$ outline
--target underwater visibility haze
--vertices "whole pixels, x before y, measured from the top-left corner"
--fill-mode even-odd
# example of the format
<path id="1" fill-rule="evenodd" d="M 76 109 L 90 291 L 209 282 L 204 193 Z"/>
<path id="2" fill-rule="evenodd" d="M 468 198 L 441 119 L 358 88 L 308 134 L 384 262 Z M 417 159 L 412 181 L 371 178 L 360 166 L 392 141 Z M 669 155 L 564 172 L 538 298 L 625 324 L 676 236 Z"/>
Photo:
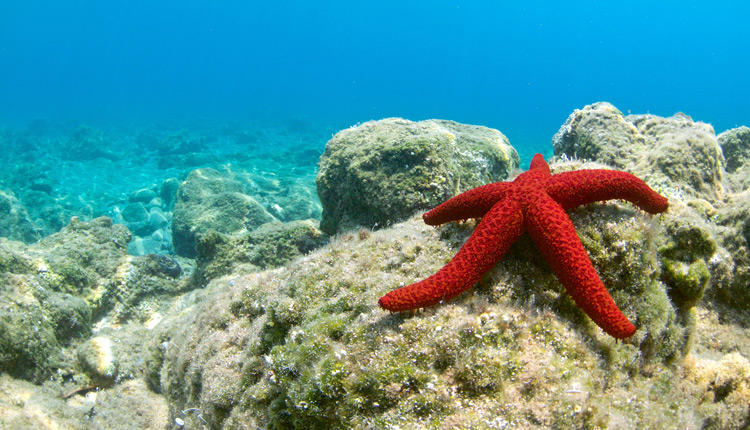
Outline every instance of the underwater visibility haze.
<path id="1" fill-rule="evenodd" d="M 85 1 L 36 1 L 0 4 L 0 65 L 2 69 L 0 116 L 6 122 L 39 118 L 120 121 L 186 116 L 218 120 L 301 115 L 343 127 L 367 120 L 398 116 L 414 120 L 437 118 L 494 127 L 525 144 L 545 145 L 572 109 L 605 100 L 625 111 L 670 115 L 680 110 L 722 131 L 741 124 L 748 116 L 746 79 L 750 31 L 743 22 L 749 7 L 743 2 L 603 2 L 441 1 L 315 2 L 293 1 L 136 1 L 124 3 Z"/>
<path id="2" fill-rule="evenodd" d="M 750 84 L 750 4 L 742 1 L 365 1 L 30 0 L 0 2 L 0 429 L 9 428 L 312 428 L 670 428 L 737 429 L 750 426 L 750 235 Z M 506 214 L 536 227 L 553 218 L 567 229 L 558 242 L 535 232 L 543 257 L 526 237 L 507 239 L 501 228 L 516 225 L 492 213 L 484 225 L 473 221 L 431 229 L 416 215 L 476 186 L 513 179 L 539 152 L 545 157 L 515 187 L 496 185 L 462 201 L 445 219 L 486 216 L 480 205 L 510 196 Z M 469 236 L 503 240 L 509 250 L 500 263 L 484 244 L 460 255 L 478 255 L 484 266 L 448 296 L 438 281 L 417 284 L 435 289 L 427 300 L 389 291 L 427 278 L 449 262 Z M 628 330 L 619 330 L 588 302 L 603 290 Z M 552 215 L 537 193 L 567 208 L 619 197 L 636 205 L 612 201 Z M 573 278 L 580 263 L 600 284 L 584 293 Z M 573 262 L 555 254 L 557 242 L 575 243 L 580 238 Z M 429 306 L 415 316 L 387 313 L 376 304 L 400 311 Z M 571 171 L 604 168 L 630 172 L 575 173 Z M 643 195 L 659 201 L 658 209 L 643 204 Z M 477 281 L 476 295 L 459 294 Z M 538 179 L 551 168 L 555 179 Z"/>

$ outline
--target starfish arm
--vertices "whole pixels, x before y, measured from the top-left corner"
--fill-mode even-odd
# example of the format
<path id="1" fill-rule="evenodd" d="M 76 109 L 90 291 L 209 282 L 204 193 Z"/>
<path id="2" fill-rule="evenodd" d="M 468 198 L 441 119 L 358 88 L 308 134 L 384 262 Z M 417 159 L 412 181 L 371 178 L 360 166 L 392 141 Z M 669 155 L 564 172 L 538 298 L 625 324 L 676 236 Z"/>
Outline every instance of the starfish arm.
<path id="1" fill-rule="evenodd" d="M 645 211 L 652 214 L 661 213 L 667 210 L 669 204 L 667 199 L 657 193 L 638 177 L 626 172 L 611 170 L 595 169 L 597 170 L 583 170 L 560 173 L 549 178 L 545 187 L 546 193 L 566 210 L 586 204 L 604 200 L 621 199 L 629 201 Z"/>
<path id="2" fill-rule="evenodd" d="M 562 207 L 544 192 L 534 192 L 533 203 L 524 207 L 524 224 L 534 242 L 551 267 L 553 271 L 578 306 L 599 326 L 608 334 L 619 339 L 630 337 L 635 333 L 635 327 L 622 313 L 602 283 L 577 235 L 574 226 Z"/>
<path id="3" fill-rule="evenodd" d="M 499 182 L 481 186 L 467 191 L 456 196 L 446 201 L 423 215 L 424 222 L 429 225 L 439 225 L 450 221 L 465 220 L 471 218 L 478 218 L 482 217 L 499 201 L 504 198 L 512 187 L 511 183 L 507 182 Z"/>
<path id="4" fill-rule="evenodd" d="M 509 198 L 496 203 L 483 218 L 471 236 L 449 263 L 435 274 L 424 280 L 392 291 L 379 299 L 379 305 L 385 309 L 393 311 L 411 310 L 430 306 L 452 298 L 469 289 L 503 257 L 511 245 L 523 233 L 523 218 L 520 204 L 518 198 Z"/>
<path id="5" fill-rule="evenodd" d="M 541 154 L 538 153 L 534 155 L 530 164 L 529 170 L 537 170 L 542 171 L 545 177 L 551 176 L 551 172 L 549 166 Z"/>

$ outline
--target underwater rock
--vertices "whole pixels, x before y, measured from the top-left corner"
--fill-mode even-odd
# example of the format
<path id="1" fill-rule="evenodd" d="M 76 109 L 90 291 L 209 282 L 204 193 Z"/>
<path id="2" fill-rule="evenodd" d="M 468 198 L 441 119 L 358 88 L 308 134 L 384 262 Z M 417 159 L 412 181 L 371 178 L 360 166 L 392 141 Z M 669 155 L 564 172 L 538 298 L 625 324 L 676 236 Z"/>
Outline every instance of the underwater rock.
<path id="1" fill-rule="evenodd" d="M 167 398 L 174 415 L 188 407 L 199 408 L 210 428 L 233 428 L 243 422 L 261 428 L 386 428 L 406 422 L 451 423 L 451 428 L 475 428 L 501 410 L 503 419 L 523 427 L 579 427 L 590 420 L 604 422 L 613 414 L 630 425 L 645 419 L 656 427 L 678 427 L 696 419 L 690 412 L 700 403 L 701 393 L 683 396 L 689 386 L 670 363 L 681 356 L 693 325 L 682 323 L 660 276 L 658 254 L 659 222 L 629 213 L 626 205 L 605 205 L 576 210 L 571 217 L 606 285 L 624 311 L 640 325 L 635 338 L 621 344 L 605 334 L 576 307 L 529 241 L 520 241 L 475 292 L 427 309 L 413 317 L 385 312 L 377 307 L 377 299 L 392 288 L 429 276 L 455 253 L 453 243 L 461 243 L 472 230 L 466 224 L 435 230 L 416 218 L 383 230 L 357 235 L 344 235 L 282 269 L 244 275 L 236 274 L 213 279 L 206 289 L 207 299 L 171 323 L 148 347 L 150 378 Z M 588 414 L 570 414 L 570 407 L 586 398 Z M 673 414 L 667 406 L 678 396 L 683 413 Z M 662 391 L 659 397 L 649 396 L 656 382 Z"/>
<path id="2" fill-rule="evenodd" d="M 44 267 L 49 284 L 54 290 L 87 298 L 90 305 L 94 303 L 97 292 L 101 287 L 98 282 L 99 278 L 107 278 L 113 275 L 121 262 L 127 255 L 127 244 L 132 236 L 125 226 L 113 224 L 111 218 L 101 217 L 89 222 L 83 222 L 74 217 L 69 224 L 59 232 L 28 247 L 28 253 L 36 258 Z"/>
<path id="3" fill-rule="evenodd" d="M 143 203 L 131 203 L 124 207 L 121 213 L 124 221 L 127 222 L 142 222 L 147 220 L 149 215 Z"/>
<path id="4" fill-rule="evenodd" d="M 128 199 L 130 203 L 137 203 L 139 202 L 145 204 L 157 197 L 157 193 L 152 189 L 148 188 L 143 188 L 145 189 L 141 189 L 133 191 L 128 195 Z"/>
<path id="5" fill-rule="evenodd" d="M 172 209 L 180 183 L 179 179 L 173 178 L 169 178 L 162 182 L 160 188 L 159 195 L 163 200 L 167 209 Z"/>
<path id="6" fill-rule="evenodd" d="M 235 235 L 250 231 L 265 223 L 275 219 L 265 208 L 252 197 L 245 193 L 242 185 L 228 174 L 209 168 L 202 168 L 190 172 L 178 189 L 172 224 L 172 235 L 175 252 L 184 257 L 194 258 L 197 254 L 195 248 L 197 236 L 212 229 L 224 234 Z"/>
<path id="7" fill-rule="evenodd" d="M 721 209 L 716 217 L 716 223 L 725 228 L 719 231 L 722 245 L 727 251 L 723 257 L 724 263 L 729 266 L 729 273 L 722 282 L 717 283 L 715 293 L 718 299 L 731 307 L 744 311 L 750 307 L 750 194 L 742 193 L 733 200 L 731 204 Z"/>
<path id="8" fill-rule="evenodd" d="M 750 162 L 750 128 L 746 126 L 742 126 L 734 129 L 728 130 L 720 134 L 717 139 L 722 149 L 725 162 L 725 168 L 728 173 L 734 173 L 742 166 Z"/>
<path id="9" fill-rule="evenodd" d="M 718 142 L 722 149 L 724 160 L 724 166 L 726 170 L 729 186 L 733 191 L 738 193 L 750 189 L 750 127 L 742 126 L 721 133 L 717 138 Z"/>
<path id="10" fill-rule="evenodd" d="M 698 410 L 702 415 L 707 417 L 702 424 L 702 429 L 734 429 L 747 428 L 748 418 L 748 405 L 750 405 L 750 360 L 736 352 L 721 356 L 718 360 L 706 357 L 689 357 L 685 362 L 684 366 L 686 378 L 694 385 L 690 388 L 695 392 L 702 394 L 703 401 L 698 406 Z"/>
<path id="11" fill-rule="evenodd" d="M 325 239 L 320 231 L 316 220 L 305 220 L 285 223 L 273 222 L 264 224 L 254 231 L 238 236 L 228 236 L 212 230 L 200 236 L 197 245 L 198 256 L 196 282 L 204 283 L 219 276 L 232 273 L 250 272 L 271 267 L 281 266 L 299 256 L 307 253 L 325 243 Z"/>
<path id="12" fill-rule="evenodd" d="M 96 336 L 83 343 L 78 349 L 77 356 L 81 366 L 86 370 L 93 381 L 99 386 L 111 386 L 114 382 L 118 369 L 118 365 L 113 353 L 113 344 L 112 340 L 104 336 Z"/>
<path id="13" fill-rule="evenodd" d="M 633 123 L 628 121 L 622 113 L 610 103 L 604 102 L 599 102 L 574 111 L 554 136 L 552 142 L 555 155 L 565 155 L 569 158 L 587 160 L 593 160 L 622 169 L 636 160 L 637 154 L 645 152 L 646 146 L 644 137 Z"/>
<path id="14" fill-rule="evenodd" d="M 109 139 L 105 138 L 103 132 L 87 126 L 81 126 L 72 132 L 68 139 L 64 144 L 60 146 L 61 155 L 64 159 L 78 161 L 86 161 L 101 158 L 114 161 L 120 158 L 110 149 L 117 147 Z"/>
<path id="15" fill-rule="evenodd" d="M 191 286 L 188 282 L 176 280 L 180 273 L 180 267 L 172 258 L 163 256 L 136 257 L 127 255 L 126 247 L 131 235 L 123 225 L 113 224 L 109 218 L 104 217 L 85 223 L 75 218 L 62 230 L 32 245 L 0 239 L 0 318 L 0 367 L 9 375 L 40 382 L 56 368 L 69 368 L 73 365 L 66 355 L 61 355 L 61 347 L 73 346 L 76 342 L 90 334 L 92 321 L 106 316 L 115 323 L 122 323 L 128 320 L 147 321 L 160 311 L 160 301 L 184 291 Z"/>
<path id="16" fill-rule="evenodd" d="M 148 217 L 148 222 L 152 232 L 165 227 L 169 224 L 169 220 L 167 216 L 164 212 L 160 207 L 153 207 L 149 210 Z"/>
<path id="17" fill-rule="evenodd" d="M 25 275 L 2 273 L 0 277 L 0 308 L 0 368 L 3 372 L 18 378 L 25 379 L 40 383 L 48 376 L 54 366 L 61 361 L 60 346 L 55 333 L 55 326 L 52 320 L 47 317 L 40 301 L 35 295 L 39 292 L 37 285 Z M 8 245 L 6 241 L 0 245 Z"/>
<path id="18" fill-rule="evenodd" d="M 37 178 L 30 182 L 29 189 L 35 191 L 39 191 L 51 195 L 53 190 L 53 185 L 52 181 L 47 178 Z"/>
<path id="19" fill-rule="evenodd" d="M 0 415 L 4 429 L 52 429 L 83 430 L 93 428 L 113 430 L 161 430 L 169 427 L 167 406 L 163 398 L 149 390 L 142 378 L 129 380 L 105 390 L 83 389 L 72 382 L 63 385 L 52 382 L 38 385 L 0 373 Z"/>
<path id="20" fill-rule="evenodd" d="M 723 198 L 722 174 L 722 155 L 714 130 L 709 124 L 693 121 L 689 116 L 679 113 L 667 119 L 653 115 L 624 115 L 609 103 L 599 102 L 574 111 L 553 138 L 554 155 L 597 161 L 618 169 L 629 171 L 643 179 L 656 190 L 666 195 L 684 200 L 688 198 L 704 199 L 714 204 Z"/>
<path id="21" fill-rule="evenodd" d="M 130 231 L 132 233 L 137 236 L 146 236 L 150 234 L 154 231 L 154 227 L 150 222 L 149 213 L 143 203 L 138 202 L 129 204 L 123 208 L 121 213 L 124 222 Z"/>
<path id="22" fill-rule="evenodd" d="M 519 155 L 501 132 L 485 127 L 461 124 L 453 121 L 433 120 L 414 122 L 398 118 L 367 122 L 338 132 L 328 143 L 319 163 L 319 172 L 316 180 L 318 193 L 323 208 L 321 230 L 329 234 L 361 226 L 367 228 L 386 226 L 404 219 L 419 209 L 430 208 L 459 193 L 477 186 L 506 179 L 520 163 Z"/>
<path id="23" fill-rule="evenodd" d="M 72 339 L 83 338 L 91 334 L 91 309 L 88 304 L 84 299 L 68 294 L 53 292 L 46 294 L 40 295 L 45 314 L 52 324 L 56 338 L 60 344 L 67 345 Z"/>
<path id="24" fill-rule="evenodd" d="M 41 238 L 41 232 L 35 226 L 30 218 L 25 206 L 18 200 L 13 192 L 9 190 L 0 190 L 0 236 L 13 240 L 18 240 L 27 243 L 33 243 Z"/>

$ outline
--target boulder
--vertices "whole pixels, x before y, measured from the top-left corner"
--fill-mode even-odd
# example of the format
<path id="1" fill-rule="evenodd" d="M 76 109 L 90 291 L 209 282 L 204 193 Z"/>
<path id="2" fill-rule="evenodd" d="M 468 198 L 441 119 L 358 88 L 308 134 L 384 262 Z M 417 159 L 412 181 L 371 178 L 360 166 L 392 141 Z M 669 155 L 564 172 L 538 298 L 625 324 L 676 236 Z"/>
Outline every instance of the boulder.
<path id="1" fill-rule="evenodd" d="M 680 113 L 668 118 L 651 115 L 624 115 L 610 103 L 600 102 L 576 110 L 571 114 L 552 140 L 555 155 L 566 158 L 576 158 L 600 162 L 615 168 L 628 171 L 640 177 L 657 190 L 670 197 L 701 199 L 715 205 L 723 198 L 721 149 L 711 125 L 694 121 L 687 115 Z"/>
<path id="2" fill-rule="evenodd" d="M 172 235 L 175 252 L 179 255 L 191 258 L 197 256 L 195 248 L 197 236 L 212 229 L 224 234 L 236 235 L 253 230 L 264 223 L 276 220 L 265 208 L 252 197 L 246 194 L 242 184 L 231 176 L 230 172 L 223 173 L 211 168 L 202 168 L 190 172 L 178 189 L 172 223 Z"/>
<path id="3" fill-rule="evenodd" d="M 316 180 L 318 194 L 323 208 L 321 230 L 329 234 L 361 226 L 366 228 L 383 227 L 406 218 L 418 210 L 428 209 L 459 193 L 477 186 L 506 179 L 520 163 L 519 155 L 501 132 L 485 127 L 462 124 L 453 121 L 433 120 L 414 122 L 399 118 L 391 118 L 378 121 L 372 121 L 340 131 L 328 143 L 319 163 L 319 172 Z"/>
<path id="4" fill-rule="evenodd" d="M 0 190 L 0 237 L 21 241 L 27 243 L 33 243 L 41 237 L 41 230 L 36 228 L 27 211 L 25 206 L 18 200 L 13 192 L 7 189 L 5 190 Z"/>
<path id="5" fill-rule="evenodd" d="M 144 188 L 142 189 L 136 190 L 129 193 L 128 197 L 129 203 L 137 203 L 139 202 L 144 204 L 149 202 L 153 199 L 157 197 L 157 192 L 150 188 Z"/>
<path id="6" fill-rule="evenodd" d="M 197 246 L 198 256 L 197 276 L 200 282 L 204 282 L 222 275 L 232 273 L 256 271 L 260 269 L 280 266 L 322 245 L 325 241 L 316 220 L 305 220 L 283 223 L 277 221 L 264 224 L 256 230 L 239 236 L 231 237 L 215 231 L 210 231 L 199 238 Z"/>
<path id="7" fill-rule="evenodd" d="M 721 146 L 724 159 L 724 166 L 726 170 L 728 186 L 733 192 L 741 192 L 750 189 L 750 127 L 743 126 L 722 132 L 717 138 L 719 145 Z"/>

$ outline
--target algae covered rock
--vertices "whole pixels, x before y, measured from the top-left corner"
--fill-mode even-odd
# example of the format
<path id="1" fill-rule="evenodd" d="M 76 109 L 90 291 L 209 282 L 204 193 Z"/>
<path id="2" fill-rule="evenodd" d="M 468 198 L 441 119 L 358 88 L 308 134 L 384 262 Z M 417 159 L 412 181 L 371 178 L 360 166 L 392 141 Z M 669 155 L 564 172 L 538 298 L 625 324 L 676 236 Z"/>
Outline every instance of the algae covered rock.
<path id="1" fill-rule="evenodd" d="M 716 285 L 715 292 L 718 299 L 731 306 L 741 310 L 747 310 L 750 306 L 750 194 L 744 193 L 727 206 L 721 209 L 716 217 L 717 224 L 725 228 L 720 231 L 721 243 L 727 251 L 724 257 L 725 263 L 730 266 L 729 274 L 723 282 Z"/>
<path id="2" fill-rule="evenodd" d="M 702 298 L 711 278 L 710 266 L 719 246 L 710 226 L 694 211 L 683 210 L 673 216 L 668 216 L 664 222 L 665 230 L 664 241 L 660 249 L 660 256 L 663 270 L 662 279 L 669 288 L 670 297 L 677 307 L 683 310 L 691 308 Z"/>
<path id="3" fill-rule="evenodd" d="M 118 370 L 118 365 L 115 357 L 113 353 L 113 343 L 108 337 L 102 336 L 96 336 L 83 343 L 78 349 L 78 359 L 82 366 L 99 386 L 111 386 L 113 383 Z"/>
<path id="4" fill-rule="evenodd" d="M 718 136 L 718 141 L 722 149 L 725 162 L 726 172 L 733 173 L 750 161 L 750 128 L 746 126 L 742 126 L 737 128 L 725 131 Z"/>
<path id="5" fill-rule="evenodd" d="M 5 371 L 17 377 L 38 381 L 48 375 L 56 366 L 62 366 L 61 347 L 89 334 L 92 315 L 97 303 L 97 296 L 102 293 L 105 280 L 114 273 L 121 257 L 125 255 L 125 248 L 130 236 L 125 227 L 113 225 L 109 218 L 101 218 L 85 224 L 74 218 L 69 225 L 59 232 L 27 247 L 18 242 L 0 241 L 0 295 L 4 306 L 0 314 L 0 362 Z"/>
<path id="6" fill-rule="evenodd" d="M 281 265 L 322 245 L 324 241 L 322 233 L 318 228 L 318 222 L 314 220 L 305 220 L 286 223 L 276 222 L 268 223 L 251 232 L 235 237 L 230 236 L 211 230 L 199 238 L 197 246 L 198 256 L 198 276 L 201 282 L 226 274 L 242 272 L 242 266 L 249 266 L 245 271 L 253 271 Z"/>
<path id="7" fill-rule="evenodd" d="M 202 168 L 190 172 L 177 191 L 172 226 L 172 234 L 175 252 L 179 255 L 192 258 L 197 255 L 195 248 L 197 235 L 212 229 L 224 234 L 235 235 L 250 231 L 267 222 L 273 221 L 274 217 L 258 202 L 245 192 L 242 184 L 226 173 L 222 173 L 212 168 Z"/>
<path id="8" fill-rule="evenodd" d="M 111 218 L 101 217 L 89 222 L 83 222 L 74 217 L 69 224 L 59 232 L 28 247 L 29 253 L 36 257 L 37 270 L 42 273 L 47 283 L 56 291 L 76 295 L 85 299 L 90 304 L 94 304 L 101 291 L 100 279 L 105 279 L 113 275 L 121 261 L 127 254 L 127 244 L 131 238 L 131 234 L 124 226 L 112 223 Z"/>
<path id="9" fill-rule="evenodd" d="M 520 426 L 579 427 L 590 421 L 606 422 L 612 414 L 632 425 L 646 418 L 656 428 L 694 421 L 691 411 L 701 395 L 684 396 L 685 388 L 673 380 L 676 372 L 664 363 L 679 357 L 693 327 L 681 320 L 659 273 L 658 240 L 660 220 L 637 215 L 627 205 L 597 205 L 574 212 L 572 218 L 605 284 L 627 315 L 640 326 L 636 337 L 623 344 L 606 335 L 575 306 L 528 239 L 519 242 L 473 295 L 466 294 L 411 317 L 384 312 L 376 306 L 377 298 L 391 289 L 430 276 L 454 255 L 455 249 L 471 232 L 470 223 L 435 230 L 416 219 L 383 230 L 357 235 L 343 235 L 284 269 L 214 279 L 206 289 L 209 299 L 191 309 L 149 346 L 151 378 L 168 399 L 173 417 L 189 406 L 199 408 L 210 428 L 233 428 L 241 423 L 263 428 L 386 428 L 412 422 L 425 428 L 450 423 L 452 428 L 475 428 L 497 418 Z M 675 398 L 680 398 L 679 414 L 666 406 Z M 586 411 L 570 412 L 585 398 Z M 650 395 L 656 383 L 663 392 L 656 398 Z M 199 424 L 196 417 L 188 417 L 185 422 Z"/>
<path id="10" fill-rule="evenodd" d="M 724 355 L 718 360 L 700 357 L 689 357 L 684 364 L 686 378 L 693 384 L 692 389 L 703 395 L 704 400 L 698 407 L 701 413 L 708 417 L 702 424 L 701 428 L 710 430 L 747 428 L 748 416 L 748 406 L 750 402 L 750 360 L 739 353 L 735 352 Z"/>
<path id="11" fill-rule="evenodd" d="M 419 209 L 430 208 L 459 193 L 480 185 L 505 179 L 520 162 L 518 154 L 501 132 L 490 128 L 462 124 L 451 121 L 433 120 L 414 122 L 398 118 L 390 118 L 378 121 L 372 121 L 338 132 L 328 143 L 319 163 L 319 172 L 316 180 L 318 192 L 323 209 L 320 229 L 329 234 L 359 226 L 367 228 L 381 227 L 406 218 Z"/>
<path id="12" fill-rule="evenodd" d="M 74 218 L 69 225 L 58 232 L 32 245 L 0 239 L 0 302 L 4 304 L 0 310 L 0 365 L 3 371 L 20 378 L 41 381 L 56 369 L 71 369 L 70 357 L 60 352 L 67 347 L 73 347 L 92 333 L 92 321 L 107 316 L 111 322 L 120 324 L 130 320 L 145 322 L 164 311 L 164 300 L 186 290 L 190 284 L 176 279 L 180 274 L 179 265 L 169 257 L 156 255 L 137 257 L 127 255 L 126 249 L 130 234 L 124 226 L 113 224 L 109 218 L 102 217 L 86 223 Z"/>
<path id="13" fill-rule="evenodd" d="M 0 278 L 0 310 L 0 369 L 4 372 L 18 378 L 41 382 L 61 360 L 60 353 L 60 344 L 57 339 L 53 322 L 49 320 L 39 299 L 35 296 L 37 285 L 24 282 L 23 276 L 3 274 Z"/>
<path id="14" fill-rule="evenodd" d="M 743 126 L 722 132 L 717 138 L 718 142 L 722 149 L 725 162 L 725 167 L 728 178 L 735 192 L 741 192 L 750 188 L 750 127 Z"/>
<path id="15" fill-rule="evenodd" d="M 554 155 L 593 160 L 636 174 L 662 194 L 680 199 L 695 198 L 716 202 L 723 198 L 722 180 L 723 176 L 721 151 L 713 128 L 708 124 L 693 121 L 689 116 L 679 113 L 667 118 L 650 115 L 624 115 L 609 103 L 599 102 L 574 111 L 553 138 Z"/>
<path id="16" fill-rule="evenodd" d="M 41 233 L 40 229 L 36 228 L 27 211 L 26 207 L 18 200 L 13 192 L 9 190 L 0 190 L 0 237 L 4 237 L 13 240 L 18 240 L 27 243 L 33 243 L 41 237 Z"/>
<path id="17" fill-rule="evenodd" d="M 145 382 L 141 378 L 124 381 L 109 389 L 85 389 L 78 392 L 74 384 L 67 385 L 59 384 L 54 381 L 48 381 L 43 384 L 36 384 L 0 373 L 0 423 L 4 429 L 51 429 L 84 430 L 95 428 L 114 430 L 161 430 L 169 427 L 166 403 L 162 397 L 148 389 Z"/>
<path id="18" fill-rule="evenodd" d="M 646 148 L 645 139 L 633 123 L 628 121 L 620 111 L 609 103 L 599 102 L 574 111 L 555 135 L 552 141 L 555 155 L 565 154 L 571 158 L 594 160 L 613 166 L 621 168 L 634 162 Z"/>

